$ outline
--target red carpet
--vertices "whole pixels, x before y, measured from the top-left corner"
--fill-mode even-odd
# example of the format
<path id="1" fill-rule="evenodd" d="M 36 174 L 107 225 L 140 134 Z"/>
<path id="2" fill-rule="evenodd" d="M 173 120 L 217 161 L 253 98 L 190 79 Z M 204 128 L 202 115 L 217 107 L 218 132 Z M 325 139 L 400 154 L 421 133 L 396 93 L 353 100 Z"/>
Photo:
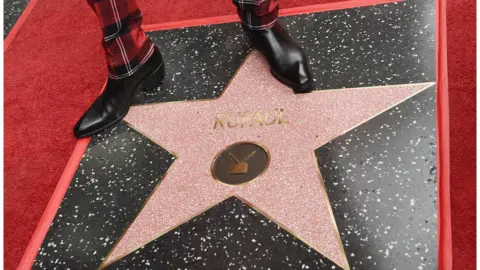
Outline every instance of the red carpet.
<path id="1" fill-rule="evenodd" d="M 39 0 L 11 43 L 5 53 L 5 254 L 5 269 L 15 269 L 43 211 L 68 160 L 76 142 L 71 133 L 71 128 L 98 93 L 104 82 L 106 74 L 103 55 L 100 45 L 100 31 L 95 17 L 84 0 L 55 1 Z M 448 8 L 448 51 L 451 112 L 452 185 L 454 269 L 474 269 L 475 238 L 475 171 L 472 166 L 475 162 L 475 120 L 472 116 L 475 110 L 475 30 L 475 4 L 473 0 L 450 0 Z M 139 0 L 147 24 L 232 14 L 236 11 L 230 1 L 206 1 Z M 282 0 L 282 8 L 331 2 L 337 2 L 330 0 Z"/>
<path id="2" fill-rule="evenodd" d="M 475 141 L 476 135 L 475 120 L 476 94 L 475 31 L 475 12 L 476 8 L 474 0 L 447 0 L 448 73 L 449 79 L 450 119 L 451 131 L 450 135 L 451 153 L 451 194 L 452 216 L 452 229 L 454 264 L 454 269 L 476 269 L 475 257 L 476 253 L 475 241 L 476 237 L 476 156 L 476 145 Z"/>

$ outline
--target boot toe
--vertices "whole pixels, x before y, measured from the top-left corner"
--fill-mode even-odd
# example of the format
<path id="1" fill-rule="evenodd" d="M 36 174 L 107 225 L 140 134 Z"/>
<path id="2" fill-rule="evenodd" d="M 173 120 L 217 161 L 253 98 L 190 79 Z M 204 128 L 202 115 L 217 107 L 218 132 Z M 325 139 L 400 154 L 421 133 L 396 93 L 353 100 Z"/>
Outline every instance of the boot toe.
<path id="1" fill-rule="evenodd" d="M 290 60 L 284 62 L 275 72 L 278 79 L 292 88 L 295 92 L 299 93 L 310 92 L 313 88 L 313 79 L 307 63 L 306 58 L 297 57 L 284 58 Z"/>
<path id="2" fill-rule="evenodd" d="M 76 124 L 73 129 L 75 137 L 80 138 L 84 138 L 89 136 L 89 135 L 102 128 L 104 120 L 101 115 L 96 112 L 97 111 L 92 108 L 90 108 L 82 117 Z"/>
<path id="3" fill-rule="evenodd" d="M 309 92 L 314 89 L 313 88 L 313 80 L 309 70 L 308 66 L 305 62 L 301 61 L 303 62 L 298 62 L 293 65 L 292 64 L 292 68 L 288 73 L 291 78 L 290 79 L 293 83 L 295 86 L 294 88 L 295 92 Z"/>

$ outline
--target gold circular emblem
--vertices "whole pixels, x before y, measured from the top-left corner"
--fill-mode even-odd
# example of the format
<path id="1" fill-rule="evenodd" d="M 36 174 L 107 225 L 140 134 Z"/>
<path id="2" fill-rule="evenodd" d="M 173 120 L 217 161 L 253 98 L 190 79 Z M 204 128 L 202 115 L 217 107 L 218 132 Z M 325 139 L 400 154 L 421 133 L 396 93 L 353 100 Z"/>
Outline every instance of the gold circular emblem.
<path id="1" fill-rule="evenodd" d="M 225 184 L 232 185 L 240 185 L 252 181 L 263 173 L 267 168 L 269 164 L 270 158 L 269 154 L 266 148 L 259 144 L 252 142 L 241 142 L 229 146 L 218 154 L 213 161 L 212 166 L 212 174 L 215 179 Z"/>

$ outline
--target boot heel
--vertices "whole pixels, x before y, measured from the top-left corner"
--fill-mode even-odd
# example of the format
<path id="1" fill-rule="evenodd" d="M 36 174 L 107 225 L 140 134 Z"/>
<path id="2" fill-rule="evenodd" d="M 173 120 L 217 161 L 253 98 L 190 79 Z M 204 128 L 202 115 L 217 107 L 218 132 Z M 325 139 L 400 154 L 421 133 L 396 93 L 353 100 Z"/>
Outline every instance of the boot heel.
<path id="1" fill-rule="evenodd" d="M 147 92 L 150 92 L 154 90 L 163 83 L 163 81 L 165 77 L 165 66 L 163 62 L 162 63 L 162 64 L 145 79 L 142 85 L 143 90 Z"/>

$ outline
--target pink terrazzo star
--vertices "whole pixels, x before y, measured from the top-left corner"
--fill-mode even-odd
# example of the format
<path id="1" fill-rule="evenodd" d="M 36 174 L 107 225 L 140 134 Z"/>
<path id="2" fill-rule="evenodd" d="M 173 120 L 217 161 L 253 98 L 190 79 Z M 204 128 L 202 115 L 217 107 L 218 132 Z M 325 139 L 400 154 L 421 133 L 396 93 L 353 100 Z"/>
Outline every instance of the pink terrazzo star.
<path id="1" fill-rule="evenodd" d="M 295 94 L 272 77 L 266 63 L 258 52 L 252 52 L 245 61 L 220 98 L 209 100 L 160 103 L 132 107 L 125 121 L 135 129 L 174 154 L 177 158 L 142 210 L 104 262 L 104 266 L 122 257 L 184 223 L 231 196 L 235 196 L 250 205 L 344 269 L 350 269 L 348 264 L 314 152 L 317 148 L 434 84 L 430 83 L 321 91 L 306 94 Z M 268 169 L 256 180 L 240 186 L 229 186 L 213 179 L 211 172 L 211 164 L 216 155 L 228 146 L 241 141 L 257 142 L 268 149 L 271 159 Z M 289 123 L 261 124 L 257 112 L 263 117 L 269 111 L 269 123 L 273 121 L 273 111 L 283 109 L 283 119 Z M 230 128 L 225 121 L 223 128 L 218 125 L 214 128 L 216 118 L 231 114 Z M 243 125 L 236 119 L 239 112 L 246 119 Z"/>

